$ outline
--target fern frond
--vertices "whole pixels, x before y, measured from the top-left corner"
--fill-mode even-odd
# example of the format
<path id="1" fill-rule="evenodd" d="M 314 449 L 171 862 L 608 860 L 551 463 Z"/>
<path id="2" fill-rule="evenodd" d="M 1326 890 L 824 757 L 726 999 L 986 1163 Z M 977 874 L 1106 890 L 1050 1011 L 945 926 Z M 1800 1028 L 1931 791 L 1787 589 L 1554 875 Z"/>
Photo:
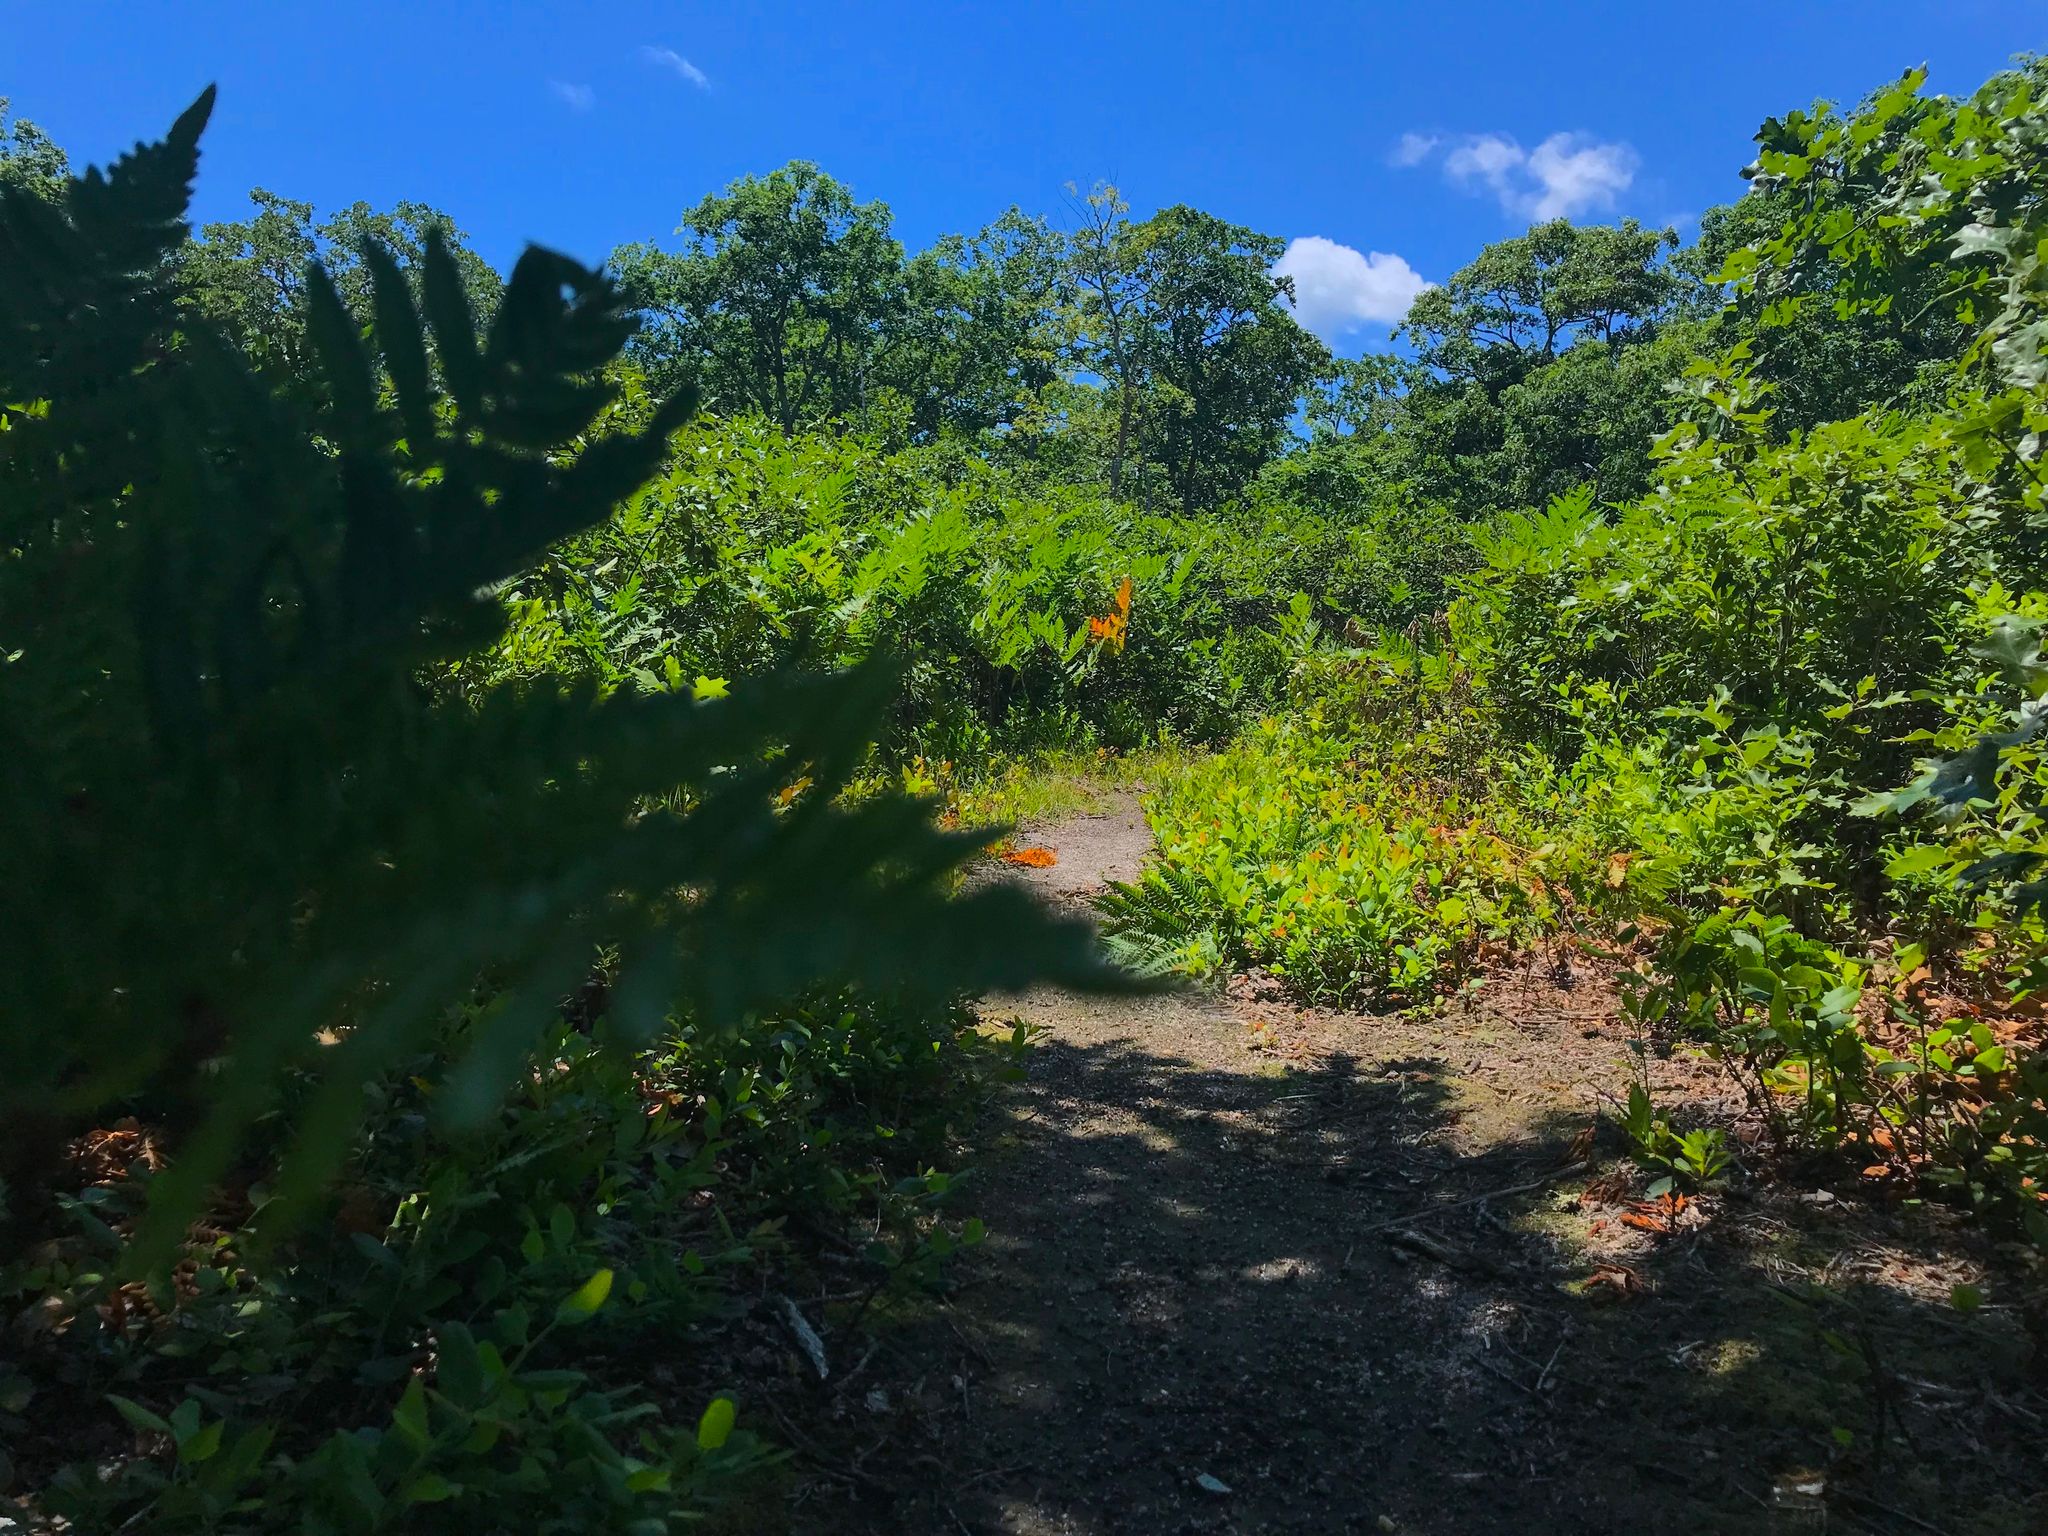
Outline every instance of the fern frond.
<path id="1" fill-rule="evenodd" d="M 250 1154 L 288 1084 L 303 1084 L 276 1186 L 288 1205 L 316 1190 L 341 1153 L 369 1080 L 427 1040 L 447 1008 L 487 979 L 497 1004 L 442 1099 L 457 1119 L 488 1105 L 575 977 L 600 949 L 620 955 L 621 1028 L 644 1039 L 676 1014 L 716 1022 L 824 982 L 943 995 L 1050 978 L 1086 988 L 1129 984 L 1097 955 L 1086 924 L 1055 921 L 1014 890 L 947 899 L 948 872 L 976 849 L 904 799 L 837 802 L 896 686 L 885 665 L 844 677 L 755 677 L 721 700 L 601 693 L 554 679 L 462 700 L 433 685 L 436 668 L 495 642 L 506 619 L 491 591 L 564 537 L 604 520 L 654 472 L 691 401 L 672 397 L 637 432 L 599 430 L 631 319 L 607 278 L 546 250 L 522 256 L 484 337 L 446 247 L 430 239 L 417 301 L 386 254 L 368 251 L 376 322 L 366 342 L 318 265 L 308 270 L 309 332 L 326 386 L 324 405 L 269 392 L 233 345 L 181 311 L 166 276 L 211 92 L 159 144 L 73 183 L 61 205 L 0 194 L 0 534 L 0 862 L 0 1046 L 12 1068 L 0 1085 L 0 1179 L 25 1191 L 66 1139 L 114 1112 L 145 1112 L 175 1150 L 134 1253 L 137 1264 L 165 1255 L 231 1160 Z M 774 792 L 803 763 L 814 791 L 786 810 Z"/>

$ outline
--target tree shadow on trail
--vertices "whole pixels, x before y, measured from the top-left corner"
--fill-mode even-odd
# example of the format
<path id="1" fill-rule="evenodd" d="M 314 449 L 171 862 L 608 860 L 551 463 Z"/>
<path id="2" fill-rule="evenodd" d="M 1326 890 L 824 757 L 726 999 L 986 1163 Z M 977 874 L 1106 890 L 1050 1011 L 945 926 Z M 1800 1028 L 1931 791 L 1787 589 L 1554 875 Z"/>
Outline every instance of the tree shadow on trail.
<path id="1" fill-rule="evenodd" d="M 1025 1533 L 1730 1531 L 2016 1532 L 2048 1528 L 2048 1503 L 2023 1503 L 2037 1482 L 2017 1329 L 1995 1308 L 1968 1318 L 1866 1270 L 1917 1241 L 1900 1219 L 1869 1208 L 1730 1204 L 1714 1222 L 1632 1262 L 1642 1290 L 1604 1305 L 1571 1289 L 1593 1269 L 1564 1228 L 1557 1187 L 1524 1188 L 1567 1163 L 1583 1116 L 1538 1115 L 1512 1138 L 1467 1148 L 1459 1134 L 1460 1100 L 1440 1060 L 1331 1057 L 1305 1065 L 1220 1068 L 1113 1039 L 1042 1046 L 1025 1087 L 989 1117 L 970 1204 L 992 1233 L 944 1301 L 900 1320 L 885 1338 L 890 1367 L 832 1403 L 838 1438 L 859 1449 L 859 1474 L 812 1484 L 796 1518 L 799 1531 Z M 1221 1020 L 1197 1004 L 1175 1002 L 1192 1055 L 1216 1056 Z M 1813 1292 L 1803 1277 L 1832 1261 L 1835 1283 Z"/>

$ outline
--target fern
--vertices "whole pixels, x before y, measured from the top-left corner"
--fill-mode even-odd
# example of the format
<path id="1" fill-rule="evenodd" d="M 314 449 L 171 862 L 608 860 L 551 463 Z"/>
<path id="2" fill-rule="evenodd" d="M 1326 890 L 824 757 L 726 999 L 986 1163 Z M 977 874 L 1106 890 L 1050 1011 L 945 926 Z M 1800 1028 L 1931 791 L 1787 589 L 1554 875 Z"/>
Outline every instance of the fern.
<path id="1" fill-rule="evenodd" d="M 376 321 L 366 341 L 317 265 L 309 269 L 310 327 L 327 403 L 272 397 L 233 345 L 178 311 L 170 279 L 211 90 L 156 144 L 72 182 L 61 200 L 0 194 L 0 730 L 0 1124 L 0 1172 L 19 1222 L 65 1141 L 109 1114 L 140 1109 L 174 1141 L 136 1257 L 161 1258 L 232 1162 L 284 1147 L 281 1211 L 318 1188 L 346 1141 L 367 1081 L 424 1040 L 444 1011 L 486 978 L 497 1000 L 489 1025 L 443 1095 L 450 1116 L 479 1115 L 601 947 L 620 956 L 613 1022 L 643 1040 L 676 1011 L 724 1019 L 823 979 L 950 991 L 1044 978 L 1105 984 L 1084 924 L 1053 922 L 1013 889 L 945 899 L 947 874 L 977 846 L 906 801 L 836 802 L 891 692 L 889 673 L 753 679 L 723 702 L 615 694 L 548 680 L 457 701 L 421 679 L 497 642 L 506 619 L 490 591 L 564 537 L 601 521 L 653 473 L 690 401 L 669 399 L 637 433 L 598 433 L 632 321 L 605 277 L 540 248 L 521 257 L 484 336 L 446 248 L 429 241 L 418 301 L 387 252 L 367 249 Z M 285 1084 L 311 1079 L 287 1128 L 272 1129 Z M 815 787 L 785 810 L 774 792 L 801 771 Z"/>
<path id="2" fill-rule="evenodd" d="M 1136 883 L 1112 882 L 1095 902 L 1104 919 L 1104 949 L 1112 961 L 1135 977 L 1152 981 L 1186 970 L 1197 946 L 1216 935 L 1217 927 L 1206 887 L 1198 874 L 1177 865 L 1160 865 L 1147 870 Z"/>

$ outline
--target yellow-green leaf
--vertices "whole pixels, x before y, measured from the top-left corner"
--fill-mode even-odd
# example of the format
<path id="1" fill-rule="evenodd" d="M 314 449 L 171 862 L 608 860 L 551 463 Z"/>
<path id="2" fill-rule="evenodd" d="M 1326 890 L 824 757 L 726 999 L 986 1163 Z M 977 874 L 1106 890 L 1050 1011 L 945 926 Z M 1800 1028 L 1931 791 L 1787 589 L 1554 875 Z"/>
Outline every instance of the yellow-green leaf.
<path id="1" fill-rule="evenodd" d="M 572 1325 L 586 1321 L 600 1309 L 608 1297 L 613 1282 L 613 1271 L 607 1267 L 598 1270 L 575 1291 L 563 1299 L 557 1307 L 556 1323 Z"/>
<path id="2" fill-rule="evenodd" d="M 732 1432 L 736 1418 L 736 1409 L 732 1399 L 722 1396 L 712 1400 L 701 1417 L 697 1432 L 697 1443 L 700 1450 L 714 1451 L 724 1447 Z"/>

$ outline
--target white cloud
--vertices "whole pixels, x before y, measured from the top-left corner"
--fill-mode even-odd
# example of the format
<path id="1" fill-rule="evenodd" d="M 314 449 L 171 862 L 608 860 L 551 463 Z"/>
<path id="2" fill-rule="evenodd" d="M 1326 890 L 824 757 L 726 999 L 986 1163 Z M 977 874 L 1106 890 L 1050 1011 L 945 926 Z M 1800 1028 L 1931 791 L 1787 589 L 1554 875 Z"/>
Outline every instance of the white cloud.
<path id="1" fill-rule="evenodd" d="M 1481 182 L 1501 197 L 1505 206 L 1514 192 L 1516 176 L 1528 159 L 1519 144 L 1509 137 L 1489 134 L 1469 136 L 1461 140 L 1445 157 L 1443 168 L 1446 177 L 1460 184 Z"/>
<path id="2" fill-rule="evenodd" d="M 593 89 L 588 85 L 554 80 L 548 82 L 550 91 L 562 102 L 574 111 L 583 112 L 590 111 L 594 104 L 595 98 Z"/>
<path id="3" fill-rule="evenodd" d="M 671 70 L 688 83 L 700 89 L 709 90 L 711 83 L 707 75 L 689 60 L 670 48 L 651 45 L 641 47 L 641 55 L 646 61 Z"/>
<path id="4" fill-rule="evenodd" d="M 1441 142 L 1440 137 L 1433 134 L 1423 134 L 1410 131 L 1403 134 L 1388 157 L 1393 165 L 1404 168 L 1416 166 L 1428 158 Z"/>
<path id="5" fill-rule="evenodd" d="M 1583 133 L 1559 132 L 1527 151 L 1513 137 L 1495 133 L 1466 135 L 1452 142 L 1440 159 L 1445 178 L 1469 191 L 1489 191 L 1510 214 L 1539 221 L 1614 208 L 1620 195 L 1632 187 L 1641 159 L 1627 143 L 1599 141 Z M 1391 157 L 1396 165 L 1416 166 L 1434 157 L 1443 141 L 1432 136 L 1404 134 Z"/>
<path id="6" fill-rule="evenodd" d="M 1430 285 L 1398 254 L 1376 252 L 1365 253 L 1318 235 L 1294 238 L 1273 268 L 1275 275 L 1293 278 L 1296 318 L 1306 329 L 1330 339 L 1372 322 L 1395 323 L 1403 319 L 1416 297 Z"/>
<path id="7" fill-rule="evenodd" d="M 1619 194 L 1631 187 L 1640 160 L 1635 151 L 1624 143 L 1602 143 L 1580 134 L 1558 133 L 1544 140 L 1528 157 L 1527 167 L 1540 189 L 1530 207 L 1531 216 L 1539 220 L 1567 216 L 1593 209 L 1612 209 Z"/>

